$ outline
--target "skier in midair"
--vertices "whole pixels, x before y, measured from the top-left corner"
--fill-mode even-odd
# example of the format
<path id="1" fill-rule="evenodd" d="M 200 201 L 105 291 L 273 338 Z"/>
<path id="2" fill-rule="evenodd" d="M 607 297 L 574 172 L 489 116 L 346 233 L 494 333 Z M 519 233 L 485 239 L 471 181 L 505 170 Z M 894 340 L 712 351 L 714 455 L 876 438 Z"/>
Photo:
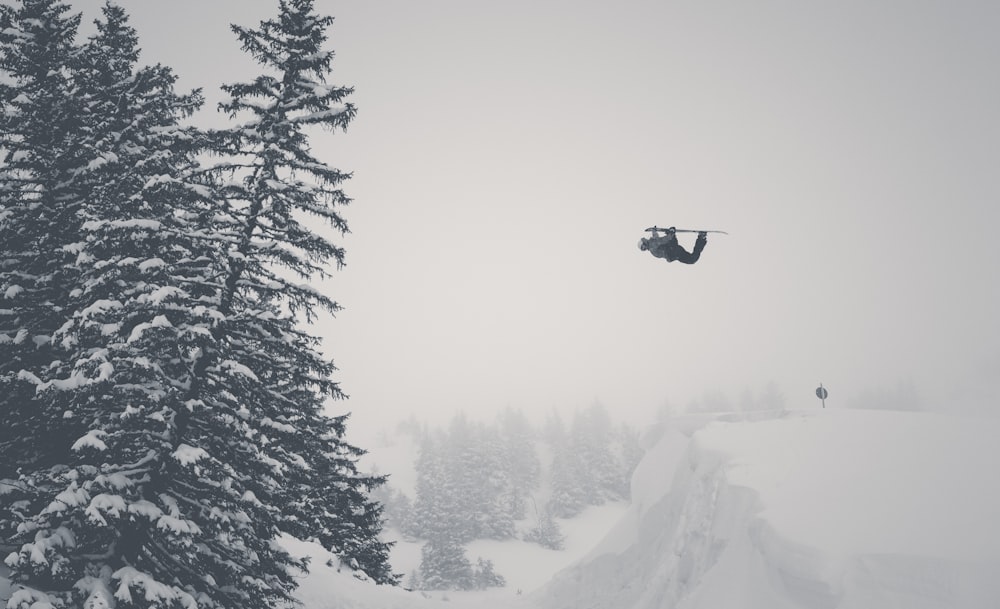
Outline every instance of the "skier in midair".
<path id="1" fill-rule="evenodd" d="M 663 229 L 655 228 L 649 229 L 652 234 L 650 238 L 642 238 L 639 243 L 639 250 L 644 251 L 649 251 L 653 256 L 667 260 L 668 262 L 677 261 L 687 264 L 694 264 L 699 258 L 707 243 L 707 232 L 699 232 L 693 249 L 690 253 L 678 243 L 674 227 Z M 660 232 L 664 233 L 661 237 Z"/>

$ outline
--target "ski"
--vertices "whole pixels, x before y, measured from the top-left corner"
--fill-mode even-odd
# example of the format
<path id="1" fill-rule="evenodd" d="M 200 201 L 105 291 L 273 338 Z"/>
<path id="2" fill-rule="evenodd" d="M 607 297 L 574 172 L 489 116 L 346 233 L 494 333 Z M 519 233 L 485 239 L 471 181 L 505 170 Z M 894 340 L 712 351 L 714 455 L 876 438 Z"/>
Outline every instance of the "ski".
<path id="1" fill-rule="evenodd" d="M 654 226 L 649 228 L 645 229 L 646 232 L 650 232 L 661 231 L 665 232 L 670 231 L 676 232 L 695 233 L 712 233 L 729 234 L 725 231 L 717 230 L 707 230 L 685 229 L 676 229 L 672 227 L 668 228 L 661 228 Z"/>

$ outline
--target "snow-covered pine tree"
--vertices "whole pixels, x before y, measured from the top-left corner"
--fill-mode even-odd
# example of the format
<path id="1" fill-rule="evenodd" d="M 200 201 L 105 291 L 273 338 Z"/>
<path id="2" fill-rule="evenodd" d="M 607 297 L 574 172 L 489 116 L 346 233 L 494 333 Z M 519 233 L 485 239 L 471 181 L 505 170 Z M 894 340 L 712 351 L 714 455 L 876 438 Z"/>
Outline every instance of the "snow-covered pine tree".
<path id="1" fill-rule="evenodd" d="M 470 590 L 476 587 L 475 573 L 472 564 L 468 559 L 463 546 L 459 541 L 449 536 L 446 535 L 430 539 L 421 549 L 421 559 L 417 580 L 420 588 L 424 590 Z"/>
<path id="2" fill-rule="evenodd" d="M 524 541 L 534 542 L 544 547 L 554 550 L 563 550 L 565 538 L 562 533 L 558 523 L 553 516 L 550 508 L 547 504 L 537 515 L 537 523 L 524 536 Z"/>
<path id="3" fill-rule="evenodd" d="M 502 587 L 506 585 L 506 579 L 500 574 L 496 572 L 495 566 L 491 560 L 479 557 L 473 569 L 473 577 L 475 588 L 480 590 L 484 590 L 491 587 Z"/>
<path id="4" fill-rule="evenodd" d="M 477 509 L 478 514 L 476 536 L 480 538 L 506 539 L 514 536 L 515 531 L 512 507 L 514 492 L 512 479 L 513 474 L 510 456 L 496 426 L 483 426 L 478 431 L 477 471 L 474 469 L 467 472 L 477 484 L 477 491 L 479 498 Z"/>
<path id="5" fill-rule="evenodd" d="M 554 516 L 565 518 L 570 518 L 579 514 L 588 503 L 588 496 L 584 494 L 584 486 L 581 482 L 586 474 L 580 471 L 580 461 L 572 452 L 571 446 L 567 443 L 552 446 L 553 454 L 550 472 L 550 498 L 548 506 Z"/>
<path id="6" fill-rule="evenodd" d="M 457 504 L 456 490 L 449 477 L 446 462 L 445 445 L 447 437 L 442 431 L 430 431 L 425 433 L 421 441 L 415 467 L 417 479 L 416 484 L 412 528 L 407 533 L 427 539 L 449 535 L 453 529 L 452 519 L 454 509 Z"/>
<path id="7" fill-rule="evenodd" d="M 424 538 L 452 537 L 461 543 L 476 539 L 478 531 L 478 499 L 481 495 L 477 476 L 481 474 L 476 464 L 478 460 L 475 454 L 477 442 L 472 436 L 473 427 L 464 415 L 457 415 L 452 419 L 447 432 L 436 430 L 425 434 L 420 444 L 420 453 L 416 463 L 417 480 L 414 507 L 414 534 Z"/>
<path id="8" fill-rule="evenodd" d="M 211 213 L 205 189 L 182 178 L 193 169 L 198 135 L 177 125 L 199 104 L 198 97 L 173 94 L 173 76 L 162 66 L 134 70 L 138 41 L 120 9 L 107 5 L 96 35 L 86 44 L 75 79 L 85 110 L 81 115 L 81 151 L 87 161 L 76 174 L 76 188 L 83 196 L 76 239 L 66 250 L 74 255 L 77 281 L 70 285 L 65 323 L 54 333 L 54 343 L 66 356 L 50 370 L 50 379 L 34 377 L 36 393 L 51 412 L 87 431 L 70 442 L 55 437 L 59 460 L 51 467 L 33 469 L 18 480 L 48 500 L 24 520 L 19 531 L 19 549 L 6 560 L 20 585 L 9 606 L 26 607 L 38 602 L 75 606 L 163 607 L 268 607 L 289 599 L 294 583 L 287 567 L 297 564 L 272 543 L 276 530 L 271 512 L 246 491 L 238 465 L 244 446 L 232 447 L 227 437 L 238 424 L 230 413 L 209 410 L 206 401 L 188 399 L 196 378 L 198 354 L 215 347 L 211 324 L 220 317 L 217 305 L 221 299 L 217 247 L 202 228 Z"/>
<path id="9" fill-rule="evenodd" d="M 370 496 L 383 506 L 386 525 L 391 526 L 401 531 L 406 535 L 410 535 L 413 528 L 413 507 L 412 500 L 403 492 L 387 483 L 373 490 Z"/>
<path id="10" fill-rule="evenodd" d="M 613 430 L 610 417 L 605 407 L 597 402 L 586 409 L 577 411 L 574 415 L 570 432 L 571 456 L 576 459 L 579 473 L 579 484 L 585 503 L 592 505 L 600 505 L 608 499 L 616 499 L 621 497 L 620 492 L 624 475 L 620 462 L 612 452 Z"/>
<path id="11" fill-rule="evenodd" d="M 461 544 L 480 537 L 480 520 L 485 499 L 486 491 L 482 476 L 488 475 L 482 463 L 481 448 L 479 440 L 479 428 L 462 413 L 457 413 L 450 421 L 444 445 L 443 465 L 446 488 L 449 533 L 454 536 Z"/>
<path id="12" fill-rule="evenodd" d="M 580 472 L 580 458 L 573 453 L 574 449 L 562 418 L 557 412 L 552 412 L 544 424 L 543 435 L 550 447 L 552 459 L 549 469 L 549 480 L 550 496 L 548 508 L 554 516 L 568 518 L 576 516 L 586 506 L 586 497 L 583 492 L 583 482 L 584 472 Z"/>
<path id="13" fill-rule="evenodd" d="M 219 106 L 234 120 L 246 121 L 215 134 L 218 162 L 210 169 L 228 209 L 217 228 L 228 241 L 220 309 L 224 317 L 213 329 L 218 351 L 203 354 L 199 366 L 205 372 L 204 389 L 226 388 L 214 398 L 239 411 L 252 435 L 262 470 L 253 491 L 266 505 L 277 506 L 273 512 L 281 530 L 305 539 L 315 539 L 382 584 L 396 581 L 388 566 L 388 545 L 377 540 L 382 527 L 381 508 L 366 492 L 384 481 L 383 477 L 362 475 L 355 464 L 362 451 L 343 440 L 346 416 L 326 417 L 327 400 L 343 398 L 339 385 L 330 378 L 336 368 L 319 353 L 319 341 L 301 328 L 322 312 L 337 312 L 339 305 L 307 283 L 327 277 L 330 264 L 343 265 L 345 251 L 309 225 L 314 217 L 343 234 L 349 229 L 338 208 L 350 202 L 340 186 L 349 175 L 333 168 L 312 155 L 309 144 L 309 128 L 345 129 L 357 111 L 347 99 L 352 88 L 326 84 L 334 53 L 323 48 L 332 18 L 316 15 L 312 0 L 280 0 L 278 18 L 262 21 L 257 29 L 232 26 L 242 46 L 260 65 L 264 72 L 251 82 L 223 85 L 230 98 Z"/>
<path id="14" fill-rule="evenodd" d="M 13 477 L 20 468 L 33 465 L 49 466 L 63 457 L 45 448 L 41 429 L 54 436 L 65 435 L 63 422 L 51 416 L 35 398 L 34 386 L 28 379 L 46 377 L 50 364 L 60 357 L 53 353 L 52 335 L 63 323 L 67 296 L 74 279 L 69 267 L 76 256 L 64 248 L 76 240 L 80 199 L 75 177 L 81 165 L 81 115 L 83 108 L 74 80 L 80 51 L 75 41 L 81 16 L 68 14 L 69 8 L 58 0 L 24 0 L 15 4 L 0 6 L 0 242 L 3 248 L 0 254 L 0 431 L 0 480 Z M 0 491 L 13 489 L 7 484 Z"/>
<path id="15" fill-rule="evenodd" d="M 467 558 L 463 545 L 452 536 L 445 535 L 432 538 L 421 548 L 421 561 L 417 570 L 413 575 L 414 584 L 421 590 L 460 590 L 485 589 L 491 587 L 501 587 L 507 584 L 503 575 L 496 572 L 493 562 L 479 557 L 475 565 Z"/>
<path id="16" fill-rule="evenodd" d="M 120 606 L 174 606 L 265 607 L 287 600 L 294 584 L 288 568 L 297 564 L 274 543 L 279 530 L 319 539 L 379 581 L 390 581 L 386 545 L 378 541 L 379 508 L 361 492 L 379 478 L 359 476 L 353 466 L 358 450 L 341 442 L 343 419 L 321 416 L 317 395 L 339 394 L 328 378 L 333 367 L 314 354 L 315 340 L 296 329 L 293 314 L 303 301 L 276 298 L 274 284 L 259 282 L 271 269 L 252 246 L 259 233 L 234 219 L 233 209 L 219 209 L 214 190 L 186 179 L 198 144 L 197 134 L 177 128 L 177 119 L 189 112 L 197 100 L 173 95 L 170 72 L 158 67 L 131 73 L 137 47 L 121 12 L 110 10 L 68 83 L 87 109 L 80 118 L 85 137 L 73 141 L 84 156 L 71 165 L 75 199 L 64 196 L 55 203 L 84 201 L 60 250 L 75 260 L 76 281 L 64 283 L 58 297 L 73 307 L 61 307 L 56 341 L 34 340 L 35 345 L 62 349 L 67 357 L 39 374 L 27 367 L 7 375 L 32 382 L 30 396 L 49 409 L 36 422 L 67 425 L 76 434 L 47 438 L 62 454 L 49 449 L 9 467 L 27 471 L 15 482 L 36 501 L 17 501 L 16 492 L 0 495 L 0 522 L 22 521 L 20 551 L 8 558 L 15 579 L 24 583 L 11 606 L 87 601 Z M 47 211 L 32 201 L 47 194 L 11 187 L 30 182 L 10 171 L 4 190 L 28 196 L 4 199 L 4 221 L 18 218 L 9 207 Z M 14 36 L 18 17 L 33 27 L 54 27 L 43 20 L 3 11 L 8 47 L 35 41 L 34 36 Z M 5 109 L 16 103 L 37 113 L 30 98 L 5 96 Z M 17 344 L 33 334 L 18 332 L 9 342 Z M 5 456 L 18 454 L 13 443 L 4 443 Z M 15 417 L 30 433 L 30 417 Z M 3 230 L 16 231 L 22 226 L 10 221 Z M 236 258 L 256 269 L 245 273 Z M 303 373 L 288 372 L 301 363 Z M 15 267 L 7 258 L 4 271 Z"/>
<path id="17" fill-rule="evenodd" d="M 416 463 L 417 477 L 416 498 L 413 508 L 413 528 L 409 532 L 420 537 L 429 538 L 446 533 L 453 536 L 462 543 L 481 538 L 506 539 L 515 535 L 511 507 L 510 464 L 498 428 L 471 423 L 465 415 L 459 413 L 451 420 L 447 432 L 438 431 L 426 434 L 420 448 L 420 455 Z"/>
<path id="18" fill-rule="evenodd" d="M 510 481 L 509 500 L 511 516 L 515 521 L 524 518 L 527 511 L 527 499 L 538 484 L 541 468 L 536 446 L 536 433 L 530 423 L 522 412 L 508 408 L 499 415 L 500 433 L 505 446 L 506 460 L 510 468 L 509 483 Z"/>

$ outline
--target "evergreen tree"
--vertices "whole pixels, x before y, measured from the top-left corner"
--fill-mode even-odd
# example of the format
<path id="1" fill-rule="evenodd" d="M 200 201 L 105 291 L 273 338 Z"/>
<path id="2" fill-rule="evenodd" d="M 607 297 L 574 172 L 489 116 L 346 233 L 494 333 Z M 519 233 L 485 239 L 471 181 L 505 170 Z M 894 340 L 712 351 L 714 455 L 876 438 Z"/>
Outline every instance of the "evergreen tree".
<path id="1" fill-rule="evenodd" d="M 525 541 L 535 542 L 544 547 L 554 550 L 563 550 L 565 540 L 558 523 L 553 516 L 550 508 L 547 504 L 538 514 L 538 519 L 536 525 L 525 534 Z"/>
<path id="2" fill-rule="evenodd" d="M 273 544 L 274 530 L 267 508 L 242 488 L 232 464 L 239 460 L 226 453 L 229 434 L 207 417 L 191 416 L 207 402 L 189 399 L 197 354 L 212 347 L 211 323 L 219 317 L 216 252 L 194 222 L 205 215 L 201 186 L 178 178 L 193 168 L 198 138 L 177 124 L 199 104 L 198 97 L 173 94 L 173 77 L 164 67 L 133 69 L 137 55 L 136 37 L 119 8 L 108 5 L 94 37 L 87 44 L 75 77 L 86 111 L 82 113 L 80 151 L 88 162 L 75 173 L 75 191 L 83 196 L 76 242 L 71 244 L 78 280 L 67 293 L 66 321 L 53 336 L 67 357 L 51 368 L 51 378 L 29 377 L 47 409 L 87 430 L 71 442 L 55 441 L 59 464 L 21 476 L 20 482 L 49 499 L 21 525 L 19 551 L 8 560 L 14 578 L 23 584 L 17 605 L 38 601 L 93 606 L 179 607 L 197 604 L 224 607 L 265 607 L 289 599 L 294 583 L 287 568 L 297 564 Z M 196 432 L 188 430 L 193 417 L 203 427 Z"/>
<path id="3" fill-rule="evenodd" d="M 640 444 L 638 431 L 626 424 L 621 424 L 617 430 L 618 458 L 620 462 L 620 473 L 616 493 L 623 498 L 630 498 L 631 490 L 631 479 L 632 475 L 645 453 Z"/>
<path id="4" fill-rule="evenodd" d="M 454 535 L 459 542 L 465 543 L 481 536 L 484 504 L 487 493 L 486 486 L 482 477 L 489 474 L 485 469 L 479 430 L 468 419 L 464 414 L 459 413 L 451 419 L 446 436 L 444 463 L 444 475 L 447 482 L 449 534 Z"/>
<path id="5" fill-rule="evenodd" d="M 449 534 L 462 543 L 481 538 L 506 539 L 514 536 L 514 524 L 510 509 L 511 485 L 509 479 L 509 467 L 501 440 L 496 430 L 473 424 L 461 413 L 453 418 L 447 431 L 427 435 L 421 445 L 421 452 L 416 464 L 417 480 L 413 535 L 428 538 Z"/>
<path id="6" fill-rule="evenodd" d="M 506 579 L 500 574 L 496 572 L 493 561 L 479 557 L 473 571 L 473 578 L 475 589 L 484 590 L 491 587 L 502 587 L 506 585 Z"/>
<path id="7" fill-rule="evenodd" d="M 384 508 L 386 524 L 395 527 L 406 535 L 411 535 L 413 530 L 413 507 L 412 500 L 403 492 L 391 486 L 388 483 L 377 488 L 371 493 L 371 497 L 380 503 Z"/>
<path id="8" fill-rule="evenodd" d="M 507 539 L 514 536 L 514 520 L 512 511 L 513 483 L 513 465 L 504 443 L 496 427 L 481 426 L 478 431 L 476 459 L 465 472 L 472 482 L 479 482 L 476 486 L 477 538 Z"/>
<path id="9" fill-rule="evenodd" d="M 81 125 L 84 105 L 77 87 L 80 49 L 75 40 L 81 16 L 68 14 L 68 6 L 56 0 L 25 0 L 17 5 L 0 5 L 0 242 L 4 245 L 0 260 L 0 430 L 0 479 L 14 477 L 17 469 L 51 465 L 67 456 L 47 449 L 41 430 L 64 437 L 74 434 L 74 425 L 54 417 L 36 397 L 32 379 L 46 378 L 51 364 L 60 358 L 51 337 L 64 321 L 67 297 L 74 278 L 71 265 L 76 256 L 67 246 L 76 241 L 81 200 L 75 176 L 84 164 Z"/>
<path id="10" fill-rule="evenodd" d="M 342 263 L 342 251 L 296 224 L 292 209 L 316 211 L 339 200 L 322 165 L 309 159 L 296 117 L 315 108 L 276 85 L 278 116 L 261 117 L 265 133 L 284 133 L 290 138 L 242 148 L 255 126 L 227 132 L 216 139 L 247 164 L 227 167 L 243 181 L 234 185 L 205 181 L 220 174 L 194 170 L 204 138 L 179 124 L 199 103 L 198 95 L 176 95 L 170 71 L 159 66 L 135 70 L 137 40 L 120 9 L 107 5 L 97 33 L 74 58 L 67 80 L 79 102 L 75 126 L 58 137 L 75 142 L 73 157 L 58 167 L 71 168 L 52 209 L 73 211 L 53 249 L 72 256 L 72 264 L 53 256 L 51 277 L 74 277 L 74 281 L 46 284 L 48 301 L 26 301 L 25 316 L 9 315 L 6 337 L 36 309 L 47 313 L 44 335 L 21 329 L 2 345 L 32 343 L 60 354 L 43 367 L 20 355 L 3 379 L 22 381 L 32 389 L 21 393 L 41 405 L 36 421 L 5 405 L 2 414 L 23 427 L 27 438 L 41 438 L 45 424 L 60 425 L 41 451 L 20 457 L 13 442 L 2 441 L 4 477 L 20 470 L 15 493 L 0 492 L 0 531 L 7 536 L 18 521 L 17 551 L 7 561 L 20 588 L 9 606 L 19 608 L 39 603 L 129 607 L 268 607 L 291 600 L 294 569 L 302 567 L 274 543 L 281 531 L 319 541 L 379 582 L 396 581 L 387 564 L 387 545 L 378 540 L 382 509 L 365 494 L 383 479 L 359 474 L 354 464 L 361 451 L 343 442 L 344 418 L 323 416 L 324 400 L 342 396 L 330 376 L 334 367 L 318 355 L 316 341 L 298 327 L 319 308 L 337 308 L 330 300 L 283 277 L 282 268 L 309 280 L 332 257 Z M 266 46 L 301 71 L 324 56 L 305 42 L 321 43 L 326 20 L 311 16 L 308 3 L 281 3 L 281 18 L 260 30 L 274 35 Z M 45 173 L 28 165 L 4 173 L 3 230 L 16 241 L 28 221 L 47 220 Z M 35 37 L 17 35 L 17 25 L 53 29 L 52 24 L 4 9 L 4 43 L 22 52 Z M 290 67 L 282 81 L 294 89 L 310 81 Z M 13 113 L 38 109 L 5 91 L 5 107 L 20 104 Z M 318 185 L 291 178 L 292 171 L 320 176 Z M 35 285 L 29 290 L 5 289 L 6 296 L 46 293 Z M 3 267 L 8 282 L 17 261 L 7 257 Z M 233 85 L 233 105 L 250 107 Z M 10 158 L 29 159 L 34 152 L 13 152 Z M 53 9 L 43 18 L 57 21 L 62 13 Z M 296 48 L 281 50 L 278 38 Z M 23 134 L 10 140 L 22 146 Z"/>
<path id="11" fill-rule="evenodd" d="M 527 499 L 538 484 L 541 467 L 536 448 L 536 434 L 522 412 L 508 409 L 499 415 L 500 431 L 506 455 L 506 461 L 509 465 L 509 501 L 511 517 L 516 520 L 524 518 L 527 510 Z"/>
<path id="12" fill-rule="evenodd" d="M 565 518 L 577 516 L 586 504 L 581 482 L 582 474 L 577 456 L 573 453 L 574 449 L 562 418 L 557 412 L 553 411 L 547 418 L 543 428 L 543 436 L 548 444 L 552 455 L 548 470 L 548 482 L 550 493 L 548 508 L 554 516 Z"/>
<path id="13" fill-rule="evenodd" d="M 560 446 L 566 443 L 568 438 L 565 423 L 561 415 L 556 410 L 552 410 L 548 415 L 542 427 L 542 437 L 551 447 Z"/>
<path id="14" fill-rule="evenodd" d="M 444 449 L 445 435 L 439 431 L 426 433 L 421 442 L 419 454 L 415 466 L 417 476 L 416 485 L 416 496 L 413 507 L 413 528 L 410 534 L 427 539 L 447 536 L 452 533 L 452 517 L 457 500 L 455 492 L 447 473 Z"/>
<path id="15" fill-rule="evenodd" d="M 580 489 L 587 504 L 598 505 L 608 499 L 621 497 L 620 491 L 624 475 L 618 461 L 612 451 L 613 429 L 607 410 L 600 403 L 595 403 L 588 408 L 575 413 L 570 433 L 571 453 L 577 461 Z"/>
<path id="16" fill-rule="evenodd" d="M 506 583 L 505 577 L 496 572 L 493 562 L 480 557 L 474 566 L 469 560 L 461 543 L 449 536 L 429 540 L 421 549 L 421 562 L 413 578 L 415 587 L 425 590 L 483 590 L 490 587 L 503 587 Z"/>
<path id="17" fill-rule="evenodd" d="M 453 538 L 446 536 L 430 539 L 421 549 L 421 559 L 418 580 L 420 589 L 431 590 L 443 590 L 447 589 L 468 590 L 472 589 L 476 586 L 475 574 L 471 563 L 466 556 L 463 546 Z"/>
<path id="18" fill-rule="evenodd" d="M 382 526 L 381 507 L 368 498 L 367 491 L 384 482 L 384 478 L 359 474 L 355 462 L 364 452 L 343 440 L 346 416 L 328 417 L 322 414 L 327 400 L 344 398 L 338 384 L 330 379 L 336 368 L 319 353 L 318 339 L 305 333 L 298 324 L 313 320 L 320 311 L 335 312 L 340 307 L 326 296 L 295 279 L 313 281 L 327 277 L 329 264 L 344 265 L 344 250 L 310 227 L 310 218 L 320 218 L 342 234 L 349 230 L 337 207 L 350 202 L 339 185 L 350 176 L 323 163 L 310 153 L 308 127 L 346 128 L 357 111 L 346 99 L 353 89 L 326 84 L 334 53 L 323 48 L 332 19 L 315 14 L 312 0 L 280 0 L 278 18 L 261 22 L 257 30 L 232 26 L 243 48 L 257 61 L 265 72 L 250 82 L 223 85 L 230 97 L 219 109 L 246 122 L 217 133 L 215 151 L 222 159 L 212 170 L 229 212 L 220 222 L 220 233 L 229 240 L 220 306 L 224 319 L 213 329 L 222 344 L 218 352 L 205 354 L 200 365 L 207 373 L 228 376 L 233 364 L 246 368 L 249 385 L 240 388 L 241 406 L 263 416 L 253 417 L 264 453 L 281 482 L 260 487 L 271 505 L 284 506 L 274 513 L 282 530 L 303 538 L 313 538 L 358 566 L 378 582 L 395 582 L 388 566 L 388 545 L 377 541 Z"/>
<path id="19" fill-rule="evenodd" d="M 579 514 L 588 503 L 589 496 L 585 494 L 583 485 L 581 481 L 584 475 L 580 470 L 580 460 L 573 454 L 571 446 L 567 443 L 553 447 L 553 456 L 550 473 L 550 493 L 549 508 L 554 516 L 565 518 L 570 518 Z"/>

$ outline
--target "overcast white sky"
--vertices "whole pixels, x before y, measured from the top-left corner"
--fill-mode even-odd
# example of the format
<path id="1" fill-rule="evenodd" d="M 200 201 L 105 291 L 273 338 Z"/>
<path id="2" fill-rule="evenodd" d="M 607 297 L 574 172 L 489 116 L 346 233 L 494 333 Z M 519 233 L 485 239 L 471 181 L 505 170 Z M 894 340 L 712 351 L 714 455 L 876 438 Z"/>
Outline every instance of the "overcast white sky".
<path id="1" fill-rule="evenodd" d="M 354 86 L 359 115 L 348 132 L 317 140 L 316 146 L 336 168 L 352 171 L 348 266 L 326 287 L 346 310 L 320 329 L 335 360 L 356 425 L 376 424 L 414 412 L 423 417 L 463 410 L 489 412 L 507 405 L 538 412 L 601 401 L 613 411 L 648 414 L 666 401 L 681 406 L 711 389 L 737 397 L 775 381 L 792 407 L 819 407 L 813 391 L 821 381 L 830 389 L 829 407 L 842 406 L 854 396 L 911 382 L 928 408 L 988 400 L 1000 368 L 1000 249 L 995 238 L 1000 211 L 1000 3 L 988 1 L 850 0 L 841 2 L 458 0 L 316 0 L 320 11 L 336 17 L 329 44 L 337 53 L 332 82 Z M 270 0 L 122 0 L 141 36 L 145 63 L 163 62 L 176 69 L 186 87 L 202 86 L 214 104 L 218 85 L 257 73 L 226 24 L 254 25 L 277 9 Z M 690 267 L 653 258 L 635 247 L 643 229 L 651 225 L 728 230 L 729 236 L 712 236 L 700 262 Z M 99 1 L 71 0 L 91 20 Z"/>

